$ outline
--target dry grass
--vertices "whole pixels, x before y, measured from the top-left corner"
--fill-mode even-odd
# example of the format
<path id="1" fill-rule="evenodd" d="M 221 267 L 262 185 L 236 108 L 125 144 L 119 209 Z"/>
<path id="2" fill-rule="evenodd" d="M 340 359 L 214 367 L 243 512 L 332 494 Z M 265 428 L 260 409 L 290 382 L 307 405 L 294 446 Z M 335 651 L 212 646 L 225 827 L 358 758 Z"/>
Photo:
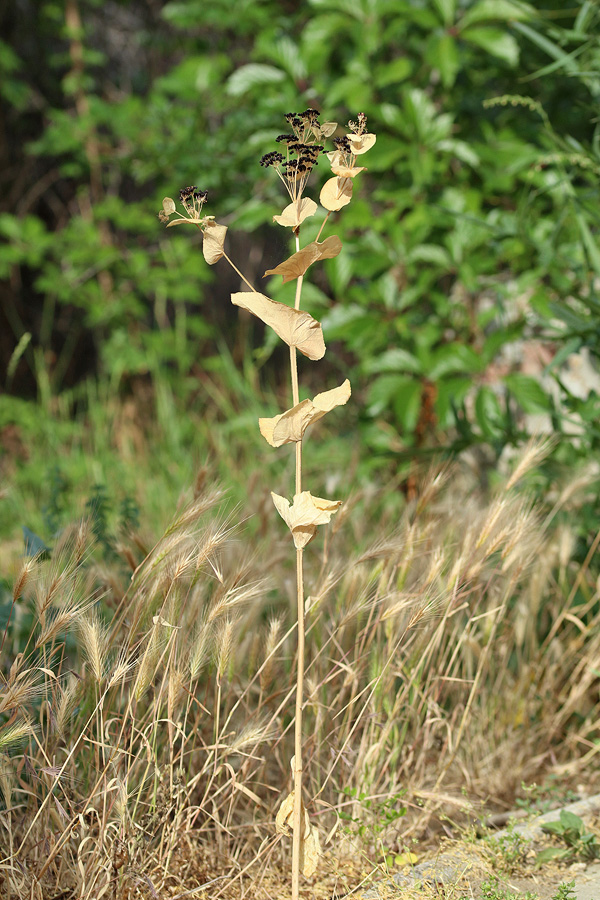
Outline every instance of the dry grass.
<path id="1" fill-rule="evenodd" d="M 0 711 L 0 848 L 0 892 L 9 898 L 113 898 L 194 896 L 227 897 L 285 897 L 290 889 L 279 865 L 288 851 L 272 827 L 278 804 L 290 788 L 294 706 L 295 588 L 277 521 L 253 555 L 244 556 L 243 531 L 223 516 L 219 491 L 197 491 L 149 553 L 141 554 L 137 537 L 109 569 L 96 563 L 89 529 L 81 522 L 62 536 L 49 561 L 27 560 L 15 580 L 13 613 L 4 639 Z M 560 504 L 577 502 L 567 490 L 549 517 L 534 507 L 516 484 L 539 453 L 533 446 L 514 477 L 490 499 L 479 496 L 458 468 L 431 476 L 397 524 L 380 523 L 364 552 L 349 549 L 343 509 L 319 550 L 308 553 L 305 733 L 306 785 L 311 816 L 330 852 L 323 863 L 329 891 L 341 894 L 360 882 L 360 869 L 335 868 L 343 846 L 376 861 L 383 848 L 401 850 L 414 837 L 437 832 L 443 819 L 466 821 L 480 803 L 510 804 L 522 779 L 530 781 L 551 766 L 593 757 L 600 639 L 597 585 L 587 566 L 575 569 L 570 562 L 573 542 L 553 521 Z M 395 797 L 409 808 L 407 816 L 383 831 L 377 805 Z M 342 811 L 366 826 L 360 843 L 351 840 Z M 30 610 L 33 624 L 29 634 L 23 628 Z"/>

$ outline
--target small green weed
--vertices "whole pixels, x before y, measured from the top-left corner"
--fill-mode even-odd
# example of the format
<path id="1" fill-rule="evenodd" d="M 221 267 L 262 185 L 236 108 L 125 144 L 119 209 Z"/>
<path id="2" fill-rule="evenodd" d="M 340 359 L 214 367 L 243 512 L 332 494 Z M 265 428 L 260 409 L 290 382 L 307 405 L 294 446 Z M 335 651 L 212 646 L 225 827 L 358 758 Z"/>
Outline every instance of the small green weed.
<path id="1" fill-rule="evenodd" d="M 580 798 L 570 788 L 565 788 L 551 775 L 540 786 L 536 783 L 526 784 L 521 782 L 521 789 L 525 796 L 516 798 L 515 805 L 528 813 L 545 813 L 564 805 L 575 801 Z"/>
<path id="2" fill-rule="evenodd" d="M 541 865 L 550 860 L 569 861 L 577 857 L 588 860 L 595 859 L 600 856 L 600 847 L 594 834 L 587 831 L 583 822 L 579 816 L 565 810 L 561 810 L 559 820 L 547 823 L 542 827 L 545 833 L 561 838 L 566 846 L 562 847 L 549 847 L 537 854 L 536 865 Z"/>
<path id="3" fill-rule="evenodd" d="M 559 885 L 556 893 L 551 900 L 576 900 L 575 885 L 575 881 L 573 880 L 569 882 L 563 882 Z"/>
<path id="4" fill-rule="evenodd" d="M 502 887 L 497 877 L 493 876 L 481 884 L 481 889 L 480 900 L 539 900 L 538 895 L 528 891 L 524 894 L 516 893 Z M 564 882 L 559 885 L 555 894 L 553 895 L 552 900 L 575 900 L 575 882 L 572 881 L 568 883 Z M 458 900 L 471 900 L 466 895 L 462 895 Z"/>
<path id="5" fill-rule="evenodd" d="M 345 788 L 343 792 L 350 799 L 360 804 L 362 814 L 356 815 L 343 809 L 339 811 L 340 818 L 346 823 L 345 828 L 346 832 L 357 835 L 370 845 L 377 845 L 379 841 L 407 812 L 406 806 L 400 804 L 404 794 L 403 790 L 383 799 L 370 797 L 365 792 L 361 792 L 356 788 Z M 389 867 L 405 864 L 411 860 L 411 853 L 395 854 L 386 852 L 384 862 Z"/>
<path id="6" fill-rule="evenodd" d="M 481 884 L 481 900 L 538 900 L 537 895 L 528 891 L 524 894 L 516 893 L 502 887 L 497 877 L 492 876 Z M 459 900 L 468 900 L 465 896 Z"/>
<path id="7" fill-rule="evenodd" d="M 485 837 L 485 844 L 493 866 L 499 871 L 509 873 L 516 871 L 523 863 L 530 847 L 529 841 L 516 831 L 513 823 L 508 826 L 505 833 L 497 837 Z"/>

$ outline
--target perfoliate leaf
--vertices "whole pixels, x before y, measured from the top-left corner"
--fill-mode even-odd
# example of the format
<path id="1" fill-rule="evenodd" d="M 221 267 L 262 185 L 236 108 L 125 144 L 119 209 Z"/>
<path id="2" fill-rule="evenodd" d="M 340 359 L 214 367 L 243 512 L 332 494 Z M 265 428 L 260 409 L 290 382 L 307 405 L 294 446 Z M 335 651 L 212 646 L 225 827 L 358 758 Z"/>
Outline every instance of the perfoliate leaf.
<path id="1" fill-rule="evenodd" d="M 362 171 L 366 170 L 366 167 L 355 167 L 332 165 L 332 172 L 336 175 L 343 178 L 353 178 Z"/>
<path id="2" fill-rule="evenodd" d="M 330 236 L 320 243 L 316 241 L 312 242 L 280 264 L 276 267 L 265 272 L 265 276 L 273 274 L 282 274 L 284 284 L 304 274 L 313 263 L 319 260 L 333 258 L 339 254 L 343 245 L 337 236 Z"/>
<path id="3" fill-rule="evenodd" d="M 333 501 L 312 496 L 310 492 L 306 491 L 295 495 L 291 506 L 287 499 L 272 492 L 271 494 L 275 507 L 292 532 L 294 543 L 297 549 L 303 548 L 314 538 L 318 525 L 326 524 L 341 505 L 341 501 Z"/>
<path id="4" fill-rule="evenodd" d="M 224 256 L 224 242 L 227 231 L 227 226 L 220 225 L 215 222 L 208 222 L 203 232 L 203 252 L 206 262 L 210 265 L 214 264 Z"/>
<path id="5" fill-rule="evenodd" d="M 291 832 L 293 815 L 294 801 L 294 790 L 283 800 L 276 817 L 276 829 L 277 833 L 289 835 Z"/>
<path id="6" fill-rule="evenodd" d="M 376 135 L 372 133 L 367 133 L 362 135 L 350 134 L 347 135 L 349 141 L 351 145 L 353 155 L 360 155 L 372 148 L 376 141 Z"/>
<path id="7" fill-rule="evenodd" d="M 346 156 L 339 150 L 333 150 L 335 151 L 330 151 L 325 154 L 329 160 L 332 167 L 342 165 Z"/>
<path id="8" fill-rule="evenodd" d="M 321 847 L 317 827 L 311 826 L 308 814 L 302 802 L 301 806 L 303 825 L 303 832 L 300 838 L 300 867 L 305 877 L 311 877 L 316 870 L 321 853 Z M 278 834 L 291 835 L 293 827 L 293 817 L 295 794 L 293 790 L 283 801 L 276 816 L 276 830 Z"/>
<path id="9" fill-rule="evenodd" d="M 230 296 L 233 304 L 247 310 L 271 327 L 280 338 L 290 346 L 294 346 L 302 353 L 309 358 L 315 360 L 321 359 L 325 353 L 325 345 L 320 323 L 306 312 L 291 308 L 282 303 L 274 301 L 260 292 L 237 292 Z"/>
<path id="10" fill-rule="evenodd" d="M 314 874 L 318 866 L 318 862 L 322 852 L 318 832 L 315 826 L 309 825 L 308 829 L 300 843 L 300 867 L 304 876 L 308 878 Z"/>
<path id="11" fill-rule="evenodd" d="M 163 200 L 163 210 L 167 216 L 175 212 L 176 208 L 175 202 L 171 198 L 165 197 Z"/>
<path id="12" fill-rule="evenodd" d="M 336 176 L 326 181 L 320 193 L 320 202 L 322 206 L 330 211 L 337 211 L 349 203 L 352 197 L 353 183 L 351 179 L 347 178 L 340 178 Z"/>
<path id="13" fill-rule="evenodd" d="M 199 225 L 201 220 L 197 220 L 185 218 L 176 218 L 176 219 L 169 221 L 166 227 L 173 227 L 182 224 L 190 224 Z"/>
<path id="14" fill-rule="evenodd" d="M 335 131 L 337 127 L 337 123 L 333 122 L 326 122 L 317 126 L 313 126 L 313 131 L 317 137 L 322 138 L 327 138 L 331 136 Z"/>
<path id="15" fill-rule="evenodd" d="M 286 227 L 296 227 L 308 217 L 312 216 L 317 209 L 317 205 L 311 198 L 303 198 L 298 202 L 294 202 L 290 204 L 283 210 L 282 214 L 273 216 L 273 220 L 279 224 Z"/>
<path id="16" fill-rule="evenodd" d="M 309 425 L 317 421 L 333 408 L 343 405 L 348 401 L 351 393 L 350 381 L 346 379 L 343 384 L 333 389 L 316 395 L 312 401 L 308 398 L 285 412 L 273 418 L 259 418 L 259 427 L 262 435 L 272 447 L 278 447 L 285 443 L 300 441 Z"/>

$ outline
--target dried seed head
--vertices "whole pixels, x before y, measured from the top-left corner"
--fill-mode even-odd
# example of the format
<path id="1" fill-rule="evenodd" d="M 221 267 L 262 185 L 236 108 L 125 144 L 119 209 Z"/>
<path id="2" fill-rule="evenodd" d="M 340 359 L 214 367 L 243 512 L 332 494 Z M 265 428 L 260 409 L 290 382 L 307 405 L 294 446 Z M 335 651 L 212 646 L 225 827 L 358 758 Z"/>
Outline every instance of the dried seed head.
<path id="1" fill-rule="evenodd" d="M 102 681 L 108 649 L 108 630 L 100 621 L 96 611 L 81 618 L 78 623 L 78 627 L 83 653 L 87 661 L 95 681 L 99 683 Z"/>

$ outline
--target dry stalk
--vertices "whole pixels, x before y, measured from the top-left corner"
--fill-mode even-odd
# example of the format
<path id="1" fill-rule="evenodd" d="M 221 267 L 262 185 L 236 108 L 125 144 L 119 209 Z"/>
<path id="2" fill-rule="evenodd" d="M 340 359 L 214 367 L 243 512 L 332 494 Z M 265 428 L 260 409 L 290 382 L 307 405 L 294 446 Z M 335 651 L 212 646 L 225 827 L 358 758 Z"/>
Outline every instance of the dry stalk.
<path id="1" fill-rule="evenodd" d="M 292 861 L 292 900 L 298 900 L 301 869 L 309 877 L 316 868 L 321 849 L 316 827 L 311 824 L 303 802 L 303 722 L 305 659 L 305 609 L 303 559 L 304 548 L 315 536 L 318 525 L 327 523 L 342 503 L 315 497 L 302 489 L 302 442 L 306 429 L 332 409 L 345 404 L 350 396 L 350 381 L 300 403 L 297 357 L 298 350 L 310 359 L 319 360 L 325 355 L 325 347 L 321 325 L 300 307 L 304 275 L 312 263 L 337 256 L 342 248 L 340 239 L 334 236 L 318 241 L 332 211 L 338 211 L 351 201 L 354 177 L 365 168 L 356 165 L 356 157 L 370 149 L 377 138 L 366 131 L 366 116 L 360 113 L 357 122 L 350 122 L 348 134 L 334 139 L 335 150 L 327 154 L 332 168 L 332 176 L 322 188 L 319 199 L 327 213 L 315 240 L 301 249 L 300 234 L 302 223 L 316 212 L 318 204 L 303 195 L 309 176 L 324 147 L 320 142 L 336 132 L 337 123 L 320 124 L 318 111 L 309 109 L 302 113 L 285 115 L 292 132 L 276 138 L 286 146 L 286 154 L 271 152 L 262 157 L 261 165 L 274 168 L 287 190 L 291 203 L 273 221 L 291 228 L 295 239 L 295 254 L 264 275 L 281 274 L 284 282 L 296 280 L 294 309 L 260 294 L 226 254 L 224 244 L 227 228 L 218 224 L 212 216 L 201 216 L 207 193 L 192 186 L 179 192 L 185 214 L 178 213 L 173 199 L 165 198 L 159 218 L 170 226 L 187 222 L 195 226 L 203 235 L 203 254 L 209 266 L 224 258 L 250 290 L 232 295 L 232 303 L 249 311 L 268 325 L 289 345 L 292 408 L 274 418 L 259 420 L 260 432 L 271 446 L 278 447 L 285 443 L 295 443 L 295 490 L 292 503 L 277 494 L 271 494 L 277 510 L 291 531 L 296 549 L 297 662 L 296 672 L 294 756 L 292 762 L 293 790 L 283 801 L 277 817 L 277 831 L 293 834 Z M 218 665 L 215 720 L 213 780 L 217 775 L 222 671 Z"/>

